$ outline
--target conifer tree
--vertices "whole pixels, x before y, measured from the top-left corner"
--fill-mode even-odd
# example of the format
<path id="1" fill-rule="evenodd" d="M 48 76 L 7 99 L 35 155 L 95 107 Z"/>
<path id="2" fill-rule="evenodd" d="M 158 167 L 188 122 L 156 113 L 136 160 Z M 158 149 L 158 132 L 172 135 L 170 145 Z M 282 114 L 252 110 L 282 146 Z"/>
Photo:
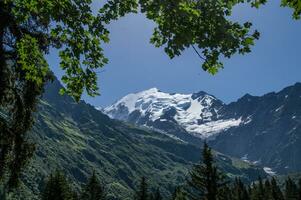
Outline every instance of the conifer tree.
<path id="1" fill-rule="evenodd" d="M 233 199 L 238 200 L 249 200 L 250 198 L 248 192 L 248 191 L 242 181 L 238 178 L 236 178 L 235 181 L 233 189 Z"/>
<path id="2" fill-rule="evenodd" d="M 221 192 L 221 194 L 219 198 L 219 200 L 232 200 L 236 199 L 234 198 L 233 189 L 234 188 L 229 187 L 229 185 L 224 185 L 226 186 L 222 187 L 220 194 Z M 246 200 L 248 200 L 247 198 Z"/>
<path id="3" fill-rule="evenodd" d="M 284 200 L 283 194 L 280 188 L 277 183 L 276 179 L 273 177 L 271 181 L 271 194 L 272 198 L 270 199 L 275 200 Z"/>
<path id="4" fill-rule="evenodd" d="M 259 177 L 258 182 L 253 184 L 252 186 L 251 193 L 251 199 L 254 200 L 266 200 L 264 195 L 265 193 L 264 189 L 264 185 L 261 177 Z"/>
<path id="5" fill-rule="evenodd" d="M 293 180 L 289 177 L 288 178 L 285 182 L 285 199 L 288 200 L 297 200 L 298 196 L 298 190 L 297 186 Z"/>
<path id="6" fill-rule="evenodd" d="M 211 149 L 205 141 L 202 155 L 203 159 L 200 163 L 195 165 L 190 173 L 190 179 L 188 179 L 188 184 L 191 188 L 187 191 L 190 198 L 198 200 L 204 199 L 209 200 L 215 200 L 222 199 L 223 192 L 222 191 L 223 187 L 226 185 L 225 176 L 220 172 L 216 166 L 215 166 Z"/>
<path id="7" fill-rule="evenodd" d="M 176 188 L 172 196 L 172 200 L 186 200 L 187 199 L 181 187 L 176 187 Z"/>
<path id="8" fill-rule="evenodd" d="M 73 193 L 71 189 L 70 185 L 65 176 L 63 173 L 57 170 L 54 174 L 51 174 L 46 184 L 43 192 L 42 193 L 42 200 L 73 200 Z"/>
<path id="9" fill-rule="evenodd" d="M 134 198 L 136 200 L 148 200 L 149 198 L 148 189 L 148 185 L 145 177 L 142 177 L 140 183 L 139 188 L 136 192 Z"/>
<path id="10" fill-rule="evenodd" d="M 257 196 L 257 189 L 258 191 L 257 186 L 254 182 L 253 185 L 252 183 L 249 189 L 249 193 L 251 200 L 257 200 L 258 199 Z"/>
<path id="11" fill-rule="evenodd" d="M 264 183 L 264 199 L 268 200 L 272 199 L 271 188 L 271 184 L 269 180 L 270 179 L 266 179 Z"/>
<path id="12" fill-rule="evenodd" d="M 72 196 L 72 200 L 81 200 L 78 193 L 75 191 L 73 191 Z"/>
<path id="13" fill-rule="evenodd" d="M 247 189 L 245 188 L 244 187 L 243 194 L 244 200 L 250 200 L 250 196 Z"/>
<path id="14" fill-rule="evenodd" d="M 259 188 L 258 184 L 254 184 L 256 183 L 252 184 L 251 190 L 250 192 L 250 196 L 252 200 L 263 200 L 263 197 L 260 195 Z"/>
<path id="15" fill-rule="evenodd" d="M 163 199 L 159 188 L 157 188 L 155 192 L 151 195 L 151 200 L 162 200 Z"/>
<path id="16" fill-rule="evenodd" d="M 301 200 L 301 179 L 299 179 L 298 184 L 298 200 Z"/>
<path id="17" fill-rule="evenodd" d="M 84 187 L 83 192 L 81 196 L 81 200 L 103 200 L 105 199 L 105 195 L 104 188 L 101 184 L 96 175 L 95 170 L 92 175 L 88 181 L 87 185 Z"/>
<path id="18" fill-rule="evenodd" d="M 266 199 L 263 197 L 265 197 L 265 193 L 263 181 L 261 177 L 259 177 L 258 182 L 258 198 L 264 200 Z"/>

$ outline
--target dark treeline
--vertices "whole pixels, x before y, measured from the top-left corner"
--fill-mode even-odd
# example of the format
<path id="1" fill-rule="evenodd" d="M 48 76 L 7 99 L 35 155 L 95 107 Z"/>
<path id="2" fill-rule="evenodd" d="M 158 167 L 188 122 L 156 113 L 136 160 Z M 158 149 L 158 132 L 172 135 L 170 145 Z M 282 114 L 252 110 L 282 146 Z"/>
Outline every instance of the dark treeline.
<path id="1" fill-rule="evenodd" d="M 51 174 L 45 184 L 44 189 L 41 195 L 41 199 L 44 200 L 105 200 L 105 193 L 103 185 L 101 184 L 96 175 L 94 171 L 93 174 L 89 179 L 87 183 L 83 186 L 81 191 L 79 192 L 72 189 L 71 184 L 67 179 L 63 173 L 57 170 L 55 173 Z"/>
<path id="2" fill-rule="evenodd" d="M 264 180 L 260 178 L 255 182 L 249 185 L 244 183 L 238 178 L 231 180 L 220 171 L 215 164 L 211 150 L 205 142 L 203 150 L 203 159 L 199 163 L 194 165 L 187 178 L 187 181 L 183 185 L 176 187 L 171 197 L 165 199 L 170 200 L 301 200 L 301 178 L 297 184 L 291 178 L 287 178 L 283 187 L 280 186 L 275 178 L 266 179 Z M 107 200 L 104 186 L 100 182 L 95 173 L 90 177 L 86 185 L 84 185 L 81 192 L 76 192 L 71 189 L 71 183 L 67 181 L 63 173 L 57 171 L 49 177 L 42 193 L 42 200 Z M 164 199 L 159 187 L 149 187 L 146 177 L 142 177 L 138 186 L 137 187 L 132 199 L 137 200 L 162 200 Z"/>

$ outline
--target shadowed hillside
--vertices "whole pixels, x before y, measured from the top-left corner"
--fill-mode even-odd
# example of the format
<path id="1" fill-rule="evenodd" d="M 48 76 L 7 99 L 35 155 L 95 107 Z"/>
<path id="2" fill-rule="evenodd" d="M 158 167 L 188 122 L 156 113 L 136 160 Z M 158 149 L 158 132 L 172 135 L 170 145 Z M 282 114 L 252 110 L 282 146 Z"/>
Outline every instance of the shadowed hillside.
<path id="1" fill-rule="evenodd" d="M 36 123 L 31 135 L 37 143 L 36 155 L 23 179 L 26 186 L 22 189 L 29 192 L 28 196 L 34 195 L 38 195 L 45 177 L 52 171 L 58 168 L 64 170 L 69 178 L 76 183 L 75 188 L 85 182 L 91 174 L 94 168 L 99 175 L 102 182 L 106 183 L 110 199 L 123 199 L 130 198 L 138 180 L 143 175 L 149 178 L 151 186 L 161 186 L 164 196 L 169 195 L 176 185 L 181 184 L 192 164 L 198 161 L 200 157 L 200 149 L 192 145 L 187 144 L 156 132 L 137 128 L 119 121 L 112 120 L 93 107 L 83 102 L 76 104 L 72 99 L 67 96 L 62 96 L 58 95 L 58 91 L 61 86 L 57 80 L 53 84 L 49 85 L 39 107 L 39 111 L 36 115 Z M 238 175 L 247 181 L 253 180 L 257 178 L 259 174 L 264 175 L 264 171 L 239 160 L 230 158 L 219 153 L 217 157 L 219 166 L 231 176 Z M 157 183 L 160 185 L 153 185 Z"/>

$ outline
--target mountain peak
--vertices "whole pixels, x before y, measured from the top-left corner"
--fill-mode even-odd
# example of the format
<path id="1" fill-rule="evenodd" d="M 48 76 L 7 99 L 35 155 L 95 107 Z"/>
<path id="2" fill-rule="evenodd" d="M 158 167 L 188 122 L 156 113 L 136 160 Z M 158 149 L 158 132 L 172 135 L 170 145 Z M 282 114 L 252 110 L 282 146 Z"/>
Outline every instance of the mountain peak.
<path id="1" fill-rule="evenodd" d="M 224 130 L 234 126 L 238 126 L 240 123 L 240 119 L 231 119 L 219 120 L 220 115 L 219 112 L 224 105 L 223 102 L 203 91 L 194 94 L 164 93 L 156 88 L 152 88 L 138 93 L 128 95 L 119 100 L 118 102 L 104 109 L 104 112 L 112 118 L 126 121 L 140 125 L 147 126 L 153 128 L 158 128 L 162 122 L 171 122 L 175 123 L 187 132 L 200 138 L 208 138 Z"/>
<path id="2" fill-rule="evenodd" d="M 248 93 L 247 93 L 238 100 L 244 100 L 251 101 L 255 96 L 252 95 Z"/>
<path id="3" fill-rule="evenodd" d="M 192 99 L 196 99 L 203 96 L 207 95 L 209 94 L 203 91 L 200 91 L 196 93 L 193 93 L 191 97 Z"/>
<path id="4" fill-rule="evenodd" d="M 152 88 L 151 88 L 147 90 L 140 92 L 143 93 L 154 93 L 161 92 L 158 88 L 154 87 Z"/>

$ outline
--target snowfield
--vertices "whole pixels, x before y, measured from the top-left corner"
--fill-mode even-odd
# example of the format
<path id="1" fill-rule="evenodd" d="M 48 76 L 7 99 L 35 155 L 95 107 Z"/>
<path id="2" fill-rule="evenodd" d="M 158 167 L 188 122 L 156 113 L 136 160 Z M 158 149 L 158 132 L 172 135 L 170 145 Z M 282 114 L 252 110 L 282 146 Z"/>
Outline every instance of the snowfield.
<path id="1" fill-rule="evenodd" d="M 200 92 L 195 94 L 171 94 L 162 92 L 156 88 L 151 88 L 151 89 L 134 94 L 130 94 L 124 97 L 112 105 L 104 109 L 105 113 L 112 118 L 127 121 L 130 115 L 134 112 L 140 114 L 140 117 L 148 117 L 148 120 L 154 122 L 158 120 L 162 122 L 169 121 L 164 117 L 167 111 L 174 110 L 175 112 L 172 117 L 172 118 L 189 133 L 193 135 L 204 139 L 212 137 L 219 133 L 232 127 L 238 126 L 242 123 L 244 123 L 241 118 L 233 119 L 235 118 L 225 119 L 221 119 L 219 111 L 224 104 L 215 97 L 204 92 Z"/>

